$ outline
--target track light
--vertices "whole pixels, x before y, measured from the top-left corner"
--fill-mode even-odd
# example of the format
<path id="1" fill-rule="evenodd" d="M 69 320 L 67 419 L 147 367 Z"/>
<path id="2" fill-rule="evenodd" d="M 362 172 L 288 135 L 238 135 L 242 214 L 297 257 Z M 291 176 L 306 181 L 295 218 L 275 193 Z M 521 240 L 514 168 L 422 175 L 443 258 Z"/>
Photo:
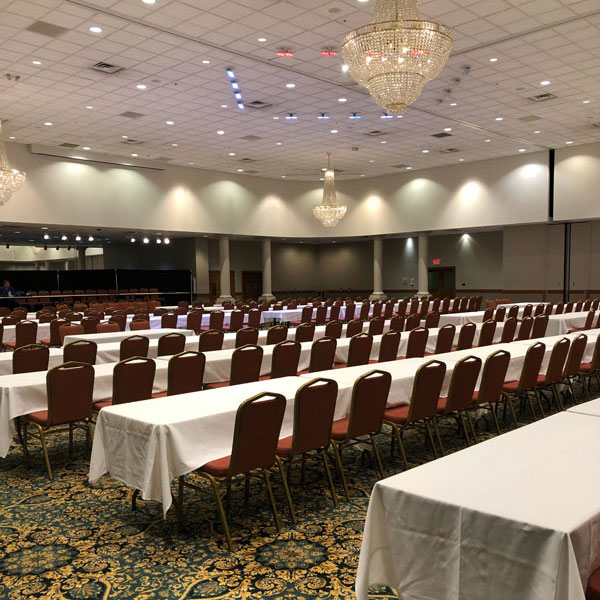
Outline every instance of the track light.
<path id="1" fill-rule="evenodd" d="M 163 241 L 159 238 L 157 238 L 156 241 L 157 244 L 161 244 L 162 242 Z"/>
<path id="2" fill-rule="evenodd" d="M 131 237 L 130 240 L 131 243 L 135 243 L 136 239 L 133 237 Z"/>
<path id="3" fill-rule="evenodd" d="M 63 234 L 61 237 L 61 239 L 62 241 L 66 241 L 67 240 L 67 236 Z"/>
<path id="4" fill-rule="evenodd" d="M 164 244 L 168 245 L 169 243 L 170 245 L 170 240 L 167 236 L 165 239 L 164 237 Z"/>
<path id="5" fill-rule="evenodd" d="M 50 239 L 50 238 L 49 234 L 44 234 L 43 239 L 46 240 Z"/>
<path id="6" fill-rule="evenodd" d="M 81 241 L 81 239 L 82 239 L 80 235 L 77 235 L 75 238 L 76 241 Z"/>
<path id="7" fill-rule="evenodd" d="M 90 235 L 88 238 L 88 240 L 89 242 L 93 242 L 94 241 L 94 237 Z"/>
<path id="8" fill-rule="evenodd" d="M 143 239 L 143 243 L 146 244 L 150 243 L 149 242 L 149 238 L 148 237 L 144 237 Z"/>

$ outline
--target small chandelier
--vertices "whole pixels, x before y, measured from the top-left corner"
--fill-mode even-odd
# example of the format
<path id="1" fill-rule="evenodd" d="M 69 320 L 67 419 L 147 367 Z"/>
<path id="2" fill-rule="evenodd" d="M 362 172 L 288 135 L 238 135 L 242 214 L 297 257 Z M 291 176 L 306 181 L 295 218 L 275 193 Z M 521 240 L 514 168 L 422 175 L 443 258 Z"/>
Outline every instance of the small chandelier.
<path id="1" fill-rule="evenodd" d="M 328 167 L 324 174 L 324 182 L 323 199 L 322 204 L 313 207 L 313 214 L 324 226 L 330 228 L 336 226 L 339 221 L 343 218 L 347 210 L 347 205 L 338 205 L 335 188 L 335 176 L 334 171 L 331 167 L 330 163 L 331 159 L 331 152 L 328 152 Z"/>
<path id="2" fill-rule="evenodd" d="M 372 22 L 349 33 L 344 39 L 341 50 L 344 61 L 348 65 L 350 75 L 361 85 L 368 89 L 375 102 L 389 113 L 400 113 L 418 99 L 425 85 L 440 73 L 449 57 L 453 39 L 449 28 L 435 22 L 420 19 L 416 0 L 377 0 Z"/>
<path id="3" fill-rule="evenodd" d="M 11 168 L 8 162 L 6 151 L 2 136 L 2 125 L 0 120 L 0 205 L 6 204 L 14 192 L 21 188 L 25 181 L 26 176 L 24 172 L 20 170 Z"/>

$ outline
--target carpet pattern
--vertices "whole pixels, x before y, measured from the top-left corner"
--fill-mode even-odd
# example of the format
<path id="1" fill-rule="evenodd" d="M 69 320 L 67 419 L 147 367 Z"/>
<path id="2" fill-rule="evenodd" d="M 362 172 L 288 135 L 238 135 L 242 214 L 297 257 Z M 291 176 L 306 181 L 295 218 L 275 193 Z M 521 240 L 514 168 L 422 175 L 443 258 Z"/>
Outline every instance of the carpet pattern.
<path id="1" fill-rule="evenodd" d="M 292 472 L 292 494 L 298 518 L 297 526 L 292 526 L 278 477 L 272 477 L 282 524 L 281 534 L 277 534 L 264 487 L 257 479 L 251 486 L 250 505 L 244 506 L 243 483 L 234 488 L 229 520 L 235 551 L 228 553 L 212 496 L 186 489 L 185 515 L 187 531 L 179 533 L 173 509 L 164 522 L 159 503 L 139 501 L 137 511 L 131 511 L 131 490 L 107 476 L 91 487 L 87 482 L 89 451 L 81 432 L 77 433 L 74 456 L 68 457 L 66 432 L 50 437 L 50 455 L 56 479 L 48 480 L 40 448 L 32 443 L 32 467 L 24 468 L 20 449 L 15 443 L 6 459 L 0 460 L 0 599 L 17 600 L 33 598 L 60 600 L 134 600 L 267 599 L 342 600 L 354 598 L 354 584 L 370 491 L 378 478 L 375 462 L 365 453 L 354 449 L 344 451 L 345 469 L 351 492 L 351 503 L 346 502 L 337 477 L 338 507 L 333 507 L 320 463 L 308 461 L 305 485 L 299 486 L 299 469 Z M 419 430 L 406 433 L 407 454 L 412 465 L 433 459 Z M 465 447 L 454 420 L 446 419 L 441 428 L 447 453 Z M 398 454 L 391 458 L 388 436 L 378 436 L 386 477 L 402 470 Z M 372 587 L 371 599 L 390 600 L 396 597 L 390 588 Z M 485 416 L 478 420 L 480 438 L 491 436 L 492 422 Z"/>

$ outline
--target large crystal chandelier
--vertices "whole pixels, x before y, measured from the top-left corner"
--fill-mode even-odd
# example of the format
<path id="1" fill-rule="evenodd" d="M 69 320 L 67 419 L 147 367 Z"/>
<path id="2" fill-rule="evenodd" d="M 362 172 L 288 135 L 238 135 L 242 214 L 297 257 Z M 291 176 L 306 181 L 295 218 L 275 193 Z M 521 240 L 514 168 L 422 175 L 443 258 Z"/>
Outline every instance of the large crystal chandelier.
<path id="1" fill-rule="evenodd" d="M 11 197 L 14 192 L 21 188 L 25 181 L 26 176 L 24 172 L 17 169 L 11 168 L 8 162 L 6 151 L 3 140 L 2 133 L 2 124 L 0 120 L 0 205 L 4 205 Z"/>
<path id="2" fill-rule="evenodd" d="M 375 102 L 389 113 L 400 113 L 419 98 L 425 84 L 435 78 L 441 71 L 448 59 L 453 41 L 450 28 L 437 23 L 420 19 L 416 0 L 377 0 L 372 22 L 353 31 L 345 37 L 341 49 L 342 55 L 352 77 L 361 85 L 368 89 Z"/>
<path id="3" fill-rule="evenodd" d="M 335 174 L 333 169 L 331 169 L 331 152 L 328 152 L 328 167 L 324 174 L 324 182 L 323 199 L 322 204 L 313 207 L 313 215 L 326 227 L 335 227 L 339 221 L 343 218 L 347 210 L 347 205 L 338 205 L 335 188 Z"/>

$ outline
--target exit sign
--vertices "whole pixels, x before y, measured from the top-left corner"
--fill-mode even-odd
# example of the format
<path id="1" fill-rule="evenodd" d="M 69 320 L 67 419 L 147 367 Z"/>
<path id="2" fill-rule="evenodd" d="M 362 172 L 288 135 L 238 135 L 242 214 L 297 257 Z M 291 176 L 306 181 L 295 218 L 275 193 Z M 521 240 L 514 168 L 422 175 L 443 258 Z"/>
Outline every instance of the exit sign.
<path id="1" fill-rule="evenodd" d="M 442 261 L 438 258 L 434 258 L 436 259 L 433 259 L 433 264 L 435 265 L 439 265 L 441 262 Z"/>

